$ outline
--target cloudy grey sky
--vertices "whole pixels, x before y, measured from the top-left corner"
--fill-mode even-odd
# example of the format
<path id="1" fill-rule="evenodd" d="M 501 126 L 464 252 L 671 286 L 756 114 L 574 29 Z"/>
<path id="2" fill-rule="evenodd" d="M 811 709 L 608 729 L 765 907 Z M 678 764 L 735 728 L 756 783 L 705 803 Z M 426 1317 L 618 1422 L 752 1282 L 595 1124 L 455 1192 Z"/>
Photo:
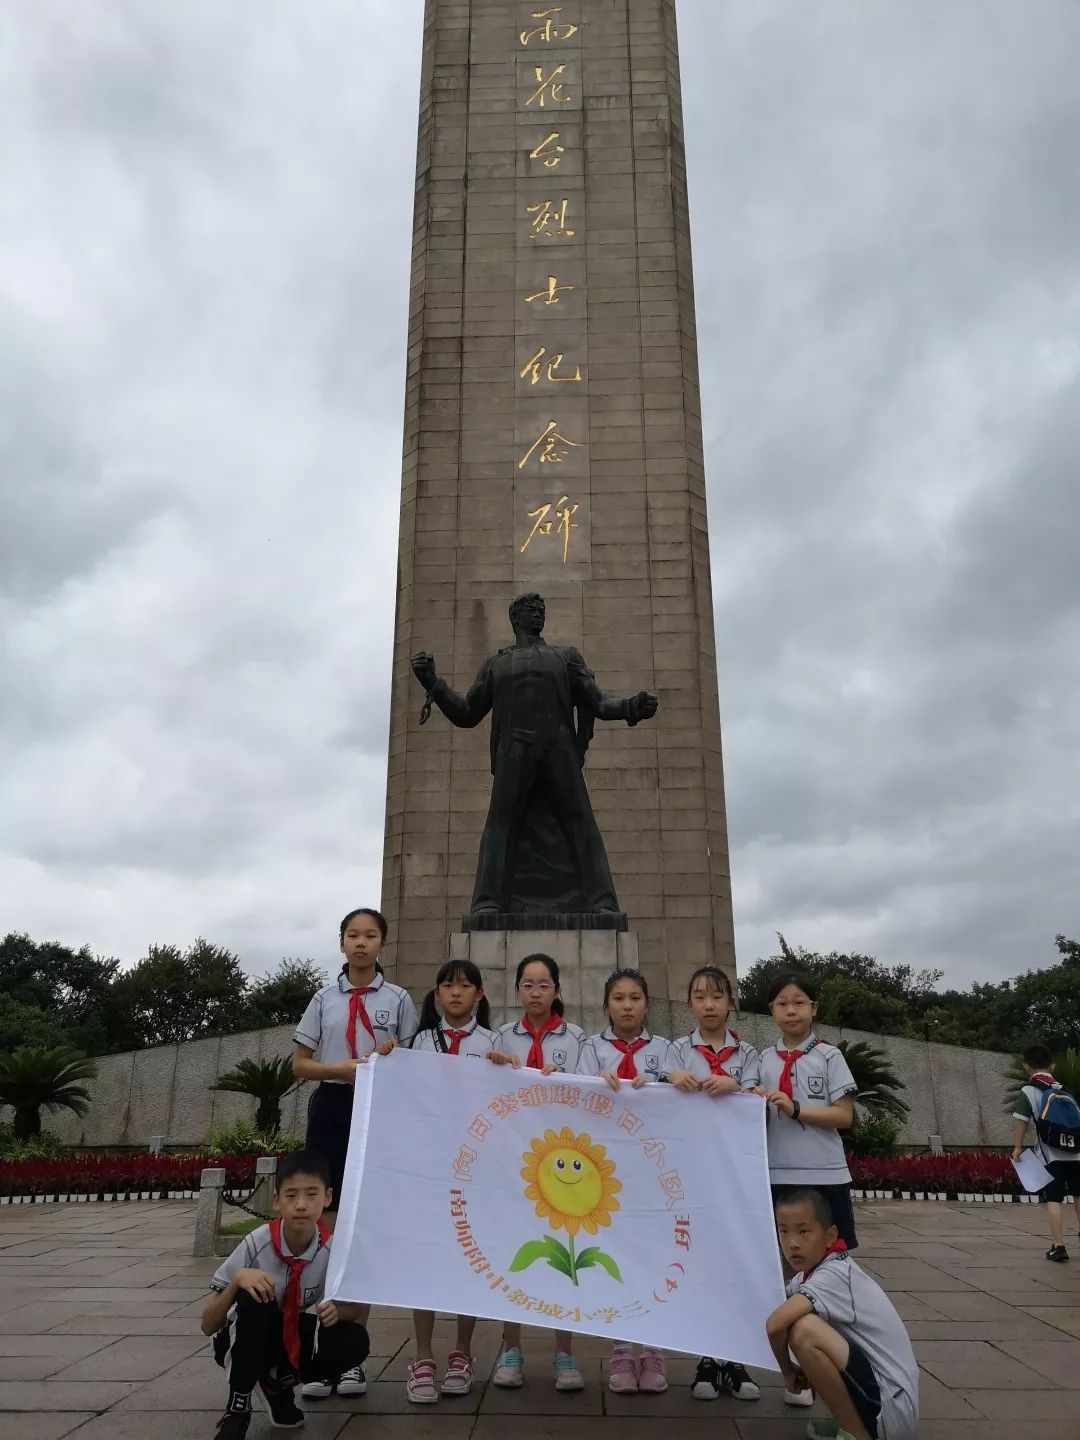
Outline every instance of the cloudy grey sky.
<path id="1" fill-rule="evenodd" d="M 329 958 L 342 908 L 379 890 L 421 0 L 154 0 L 40 0 L 0 8 L 0 860 L 0 925 L 134 959 L 151 943 L 211 936 L 261 970 L 286 953 Z M 1080 6 L 1073 0 L 680 0 L 737 938 L 741 964 L 771 949 L 776 928 L 793 942 L 942 967 L 957 985 L 1051 961 L 1054 932 L 1080 933 L 1080 582 L 1080 168 Z"/>

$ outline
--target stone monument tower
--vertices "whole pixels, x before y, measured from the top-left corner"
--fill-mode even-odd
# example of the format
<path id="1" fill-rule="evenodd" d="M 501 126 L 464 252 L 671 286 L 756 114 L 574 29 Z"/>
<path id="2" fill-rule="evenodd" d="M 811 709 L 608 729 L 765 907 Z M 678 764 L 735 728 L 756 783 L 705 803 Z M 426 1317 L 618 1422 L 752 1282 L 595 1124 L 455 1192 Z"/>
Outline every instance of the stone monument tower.
<path id="1" fill-rule="evenodd" d="M 675 0 L 426 0 L 419 129 L 383 897 L 392 935 L 386 958 L 400 982 L 421 991 L 446 953 L 469 954 L 482 966 L 496 1011 L 512 999 L 512 970 L 520 956 L 541 948 L 561 959 L 569 1012 L 588 1026 L 597 1023 L 601 972 L 618 963 L 639 963 L 657 1000 L 682 999 L 691 969 L 714 960 L 735 975 Z M 546 632 L 557 645 L 580 647 L 604 692 L 655 691 L 660 709 L 649 725 L 597 727 L 584 772 L 629 930 L 594 936 L 524 930 L 463 934 L 492 783 L 488 728 L 420 727 L 421 700 L 409 664 L 414 651 L 432 651 L 449 685 L 464 692 L 485 660 L 508 643 L 507 605 L 525 591 L 541 591 L 547 602 Z"/>

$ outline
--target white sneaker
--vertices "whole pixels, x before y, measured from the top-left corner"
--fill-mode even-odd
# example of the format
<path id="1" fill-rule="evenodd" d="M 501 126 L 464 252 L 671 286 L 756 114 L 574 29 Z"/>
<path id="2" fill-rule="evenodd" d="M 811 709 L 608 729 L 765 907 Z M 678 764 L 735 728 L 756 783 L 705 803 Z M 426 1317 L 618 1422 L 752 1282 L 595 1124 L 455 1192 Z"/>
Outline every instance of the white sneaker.
<path id="1" fill-rule="evenodd" d="M 523 1353 L 518 1347 L 505 1350 L 500 1356 L 492 1380 L 494 1387 L 505 1389 L 520 1388 L 523 1384 Z"/>
<path id="2" fill-rule="evenodd" d="M 363 1365 L 348 1369 L 339 1379 L 336 1386 L 338 1395 L 346 1398 L 362 1396 L 367 1392 L 367 1379 Z"/>
<path id="3" fill-rule="evenodd" d="M 796 1391 L 790 1391 L 785 1388 L 782 1402 L 787 1406 L 809 1408 L 815 1403 L 814 1391 L 809 1387 Z"/>
<path id="4" fill-rule="evenodd" d="M 301 1393 L 304 1399 L 322 1400 L 330 1398 L 334 1391 L 334 1381 L 328 1381 L 318 1380 L 305 1383 L 301 1388 Z"/>

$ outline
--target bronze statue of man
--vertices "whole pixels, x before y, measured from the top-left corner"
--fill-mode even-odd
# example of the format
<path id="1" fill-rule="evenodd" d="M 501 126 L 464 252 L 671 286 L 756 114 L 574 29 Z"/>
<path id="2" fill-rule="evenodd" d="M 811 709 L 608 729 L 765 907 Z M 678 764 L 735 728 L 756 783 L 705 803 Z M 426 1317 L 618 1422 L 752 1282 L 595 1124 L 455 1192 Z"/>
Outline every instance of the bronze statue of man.
<path id="1" fill-rule="evenodd" d="M 465 697 L 455 692 L 438 675 L 432 655 L 423 651 L 412 658 L 412 670 L 427 692 L 426 713 L 434 703 L 455 726 L 473 728 L 492 712 L 491 748 L 492 792 L 480 849 L 470 918 L 543 912 L 617 917 L 619 908 L 604 844 L 594 816 L 583 773 L 584 758 L 596 720 L 624 720 L 630 727 L 657 714 L 657 697 L 645 691 L 627 699 L 604 695 L 577 648 L 547 645 L 542 636 L 547 611 L 542 595 L 528 592 L 508 607 L 516 642 L 486 660 Z"/>

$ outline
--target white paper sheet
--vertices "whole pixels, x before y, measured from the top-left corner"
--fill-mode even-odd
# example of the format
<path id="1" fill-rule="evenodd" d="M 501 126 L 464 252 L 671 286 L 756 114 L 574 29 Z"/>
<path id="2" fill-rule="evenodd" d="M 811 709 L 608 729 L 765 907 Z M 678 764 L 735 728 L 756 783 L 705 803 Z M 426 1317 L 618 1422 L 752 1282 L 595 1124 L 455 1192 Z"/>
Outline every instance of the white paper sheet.
<path id="1" fill-rule="evenodd" d="M 1027 1192 L 1034 1193 L 1042 1190 L 1052 1180 L 1052 1176 L 1035 1152 L 1029 1149 L 1023 1152 L 1019 1161 L 1013 1160 L 1013 1165 L 1021 1184 Z"/>

